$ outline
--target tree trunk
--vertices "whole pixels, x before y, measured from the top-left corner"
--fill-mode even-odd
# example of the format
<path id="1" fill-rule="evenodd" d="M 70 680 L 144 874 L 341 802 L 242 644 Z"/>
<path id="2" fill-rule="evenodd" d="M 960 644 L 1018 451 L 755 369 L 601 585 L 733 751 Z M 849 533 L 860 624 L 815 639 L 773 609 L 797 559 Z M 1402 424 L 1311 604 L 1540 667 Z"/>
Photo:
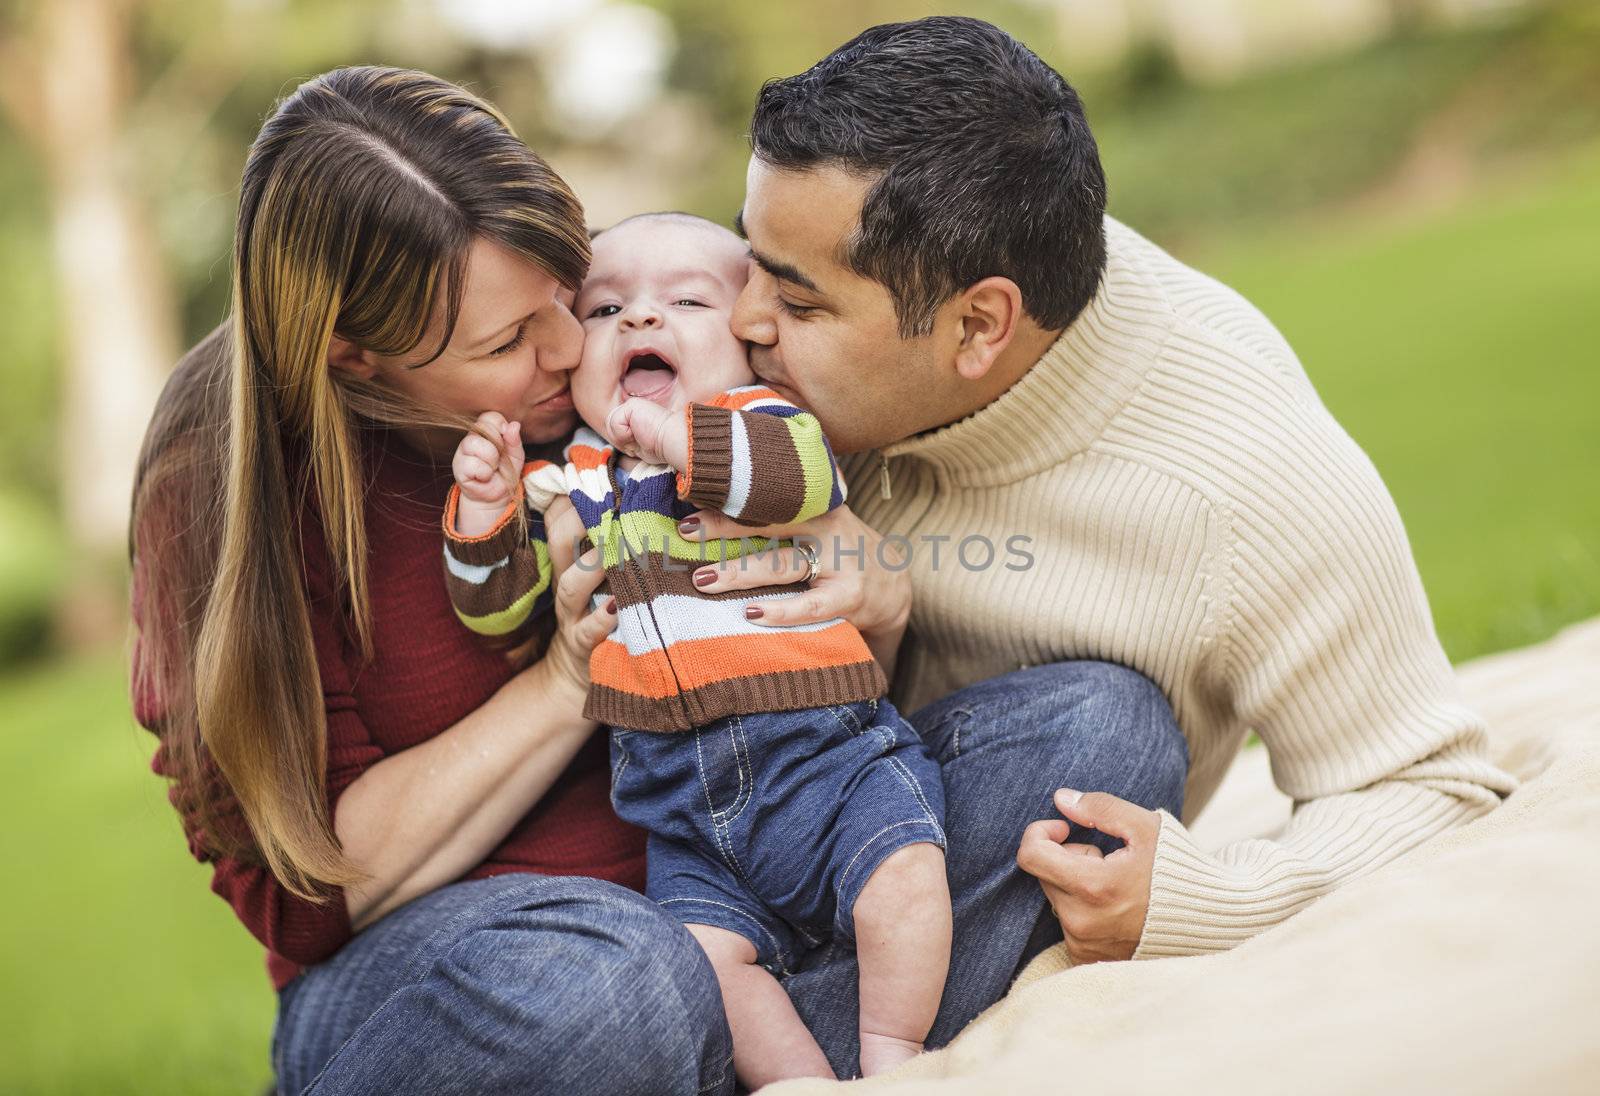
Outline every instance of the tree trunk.
<path id="1" fill-rule="evenodd" d="M 37 67 L 38 117 L 32 132 L 50 174 L 56 279 L 63 359 L 63 395 L 59 428 L 60 494 L 63 518 L 80 570 L 63 617 L 69 642 L 99 638 L 107 624 L 123 615 L 111 559 L 123 549 L 133 472 L 141 439 L 165 374 L 177 356 L 177 324 L 168 277 L 129 156 L 132 146 L 123 130 L 131 65 L 127 7 L 116 0 L 50 0 L 39 11 Z"/>

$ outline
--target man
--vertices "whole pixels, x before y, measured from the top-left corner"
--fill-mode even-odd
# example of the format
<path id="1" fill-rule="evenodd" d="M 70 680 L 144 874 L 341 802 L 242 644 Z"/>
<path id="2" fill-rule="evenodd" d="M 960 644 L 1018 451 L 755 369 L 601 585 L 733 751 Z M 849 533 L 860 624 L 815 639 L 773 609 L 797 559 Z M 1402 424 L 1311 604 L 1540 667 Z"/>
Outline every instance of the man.
<path id="1" fill-rule="evenodd" d="M 1107 794 L 1057 793 L 1054 806 L 1070 820 L 1127 842 L 1110 855 L 1074 836 L 1060 819 L 1036 822 L 1022 834 L 1016 859 L 1041 885 L 1075 961 L 1189 954 L 1225 949 L 1281 921 L 1330 889 L 1492 809 L 1513 782 L 1485 760 L 1483 725 L 1461 700 L 1436 634 L 1400 519 L 1374 467 L 1325 410 L 1283 337 L 1248 303 L 1104 215 L 1106 190 L 1094 141 L 1074 90 L 1019 42 L 980 20 L 937 18 L 871 28 L 800 75 L 767 83 L 754 112 L 746 196 L 739 220 L 756 268 L 735 312 L 734 331 L 753 344 L 753 369 L 776 390 L 813 408 L 847 463 L 850 507 L 868 524 L 910 549 L 913 613 L 891 694 L 904 711 L 940 700 L 942 737 L 974 733 L 1030 688 L 1019 667 L 1095 658 L 1144 673 L 1169 701 L 1190 753 L 1182 818 Z M 1275 781 L 1298 805 L 1283 835 L 1203 852 L 1186 831 L 1252 729 L 1269 749 Z M 998 549 L 987 566 L 974 534 Z"/>

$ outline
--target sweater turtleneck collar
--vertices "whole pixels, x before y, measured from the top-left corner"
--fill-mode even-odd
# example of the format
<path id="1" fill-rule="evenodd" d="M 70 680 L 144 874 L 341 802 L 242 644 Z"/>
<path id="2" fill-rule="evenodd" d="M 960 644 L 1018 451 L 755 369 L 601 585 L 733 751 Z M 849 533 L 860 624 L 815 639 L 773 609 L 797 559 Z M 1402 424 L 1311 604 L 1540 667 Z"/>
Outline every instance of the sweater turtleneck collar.
<path id="1" fill-rule="evenodd" d="M 1059 464 L 1089 447 L 1134 393 L 1169 336 L 1175 317 L 1165 294 L 1150 273 L 1144 256 L 1155 248 L 1131 230 L 1107 216 L 1107 266 L 1099 288 L 1084 310 L 1027 372 L 992 402 L 958 421 L 893 443 L 879 451 L 885 460 L 907 456 L 934 466 L 948 482 L 972 486 L 990 486 L 1012 482 Z"/>

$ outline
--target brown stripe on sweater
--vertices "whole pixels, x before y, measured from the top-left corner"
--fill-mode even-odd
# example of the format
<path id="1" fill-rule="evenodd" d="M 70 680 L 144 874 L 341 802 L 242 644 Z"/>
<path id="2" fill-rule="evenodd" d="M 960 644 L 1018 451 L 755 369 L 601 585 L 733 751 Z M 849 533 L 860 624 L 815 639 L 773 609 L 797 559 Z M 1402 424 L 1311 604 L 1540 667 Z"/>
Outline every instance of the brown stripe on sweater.
<path id="1" fill-rule="evenodd" d="M 473 617 L 482 617 L 505 610 L 521 596 L 538 584 L 539 577 L 537 557 L 531 545 L 524 541 L 523 546 L 514 551 L 506 565 L 498 568 L 481 584 L 474 584 L 461 579 L 445 568 L 447 589 L 452 602 L 459 611 Z"/>
<path id="2" fill-rule="evenodd" d="M 801 511 L 806 497 L 805 471 L 788 427 L 781 417 L 757 412 L 739 412 L 743 417 L 754 468 L 748 499 L 739 520 L 753 524 L 772 524 L 793 521 Z"/>
<path id="3" fill-rule="evenodd" d="M 731 412 L 726 409 L 703 404 L 689 404 L 690 470 L 687 499 L 698 507 L 719 510 L 725 505 L 730 484 L 733 454 Z"/>
<path id="4" fill-rule="evenodd" d="M 524 515 L 514 515 L 490 537 L 465 539 L 446 527 L 446 539 L 452 555 L 462 563 L 478 566 L 491 565 L 510 556 L 518 548 L 526 545 L 528 540 L 527 523 Z"/>

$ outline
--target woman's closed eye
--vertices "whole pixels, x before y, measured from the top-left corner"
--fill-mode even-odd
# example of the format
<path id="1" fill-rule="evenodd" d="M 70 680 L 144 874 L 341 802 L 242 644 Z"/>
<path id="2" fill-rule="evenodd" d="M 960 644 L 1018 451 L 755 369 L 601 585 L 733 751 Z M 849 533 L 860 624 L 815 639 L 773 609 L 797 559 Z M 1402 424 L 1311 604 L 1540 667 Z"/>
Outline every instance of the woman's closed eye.
<path id="1" fill-rule="evenodd" d="M 515 334 L 509 341 L 490 351 L 487 356 L 493 358 L 503 356 L 513 352 L 522 346 L 526 338 L 526 322 L 518 327 Z"/>

